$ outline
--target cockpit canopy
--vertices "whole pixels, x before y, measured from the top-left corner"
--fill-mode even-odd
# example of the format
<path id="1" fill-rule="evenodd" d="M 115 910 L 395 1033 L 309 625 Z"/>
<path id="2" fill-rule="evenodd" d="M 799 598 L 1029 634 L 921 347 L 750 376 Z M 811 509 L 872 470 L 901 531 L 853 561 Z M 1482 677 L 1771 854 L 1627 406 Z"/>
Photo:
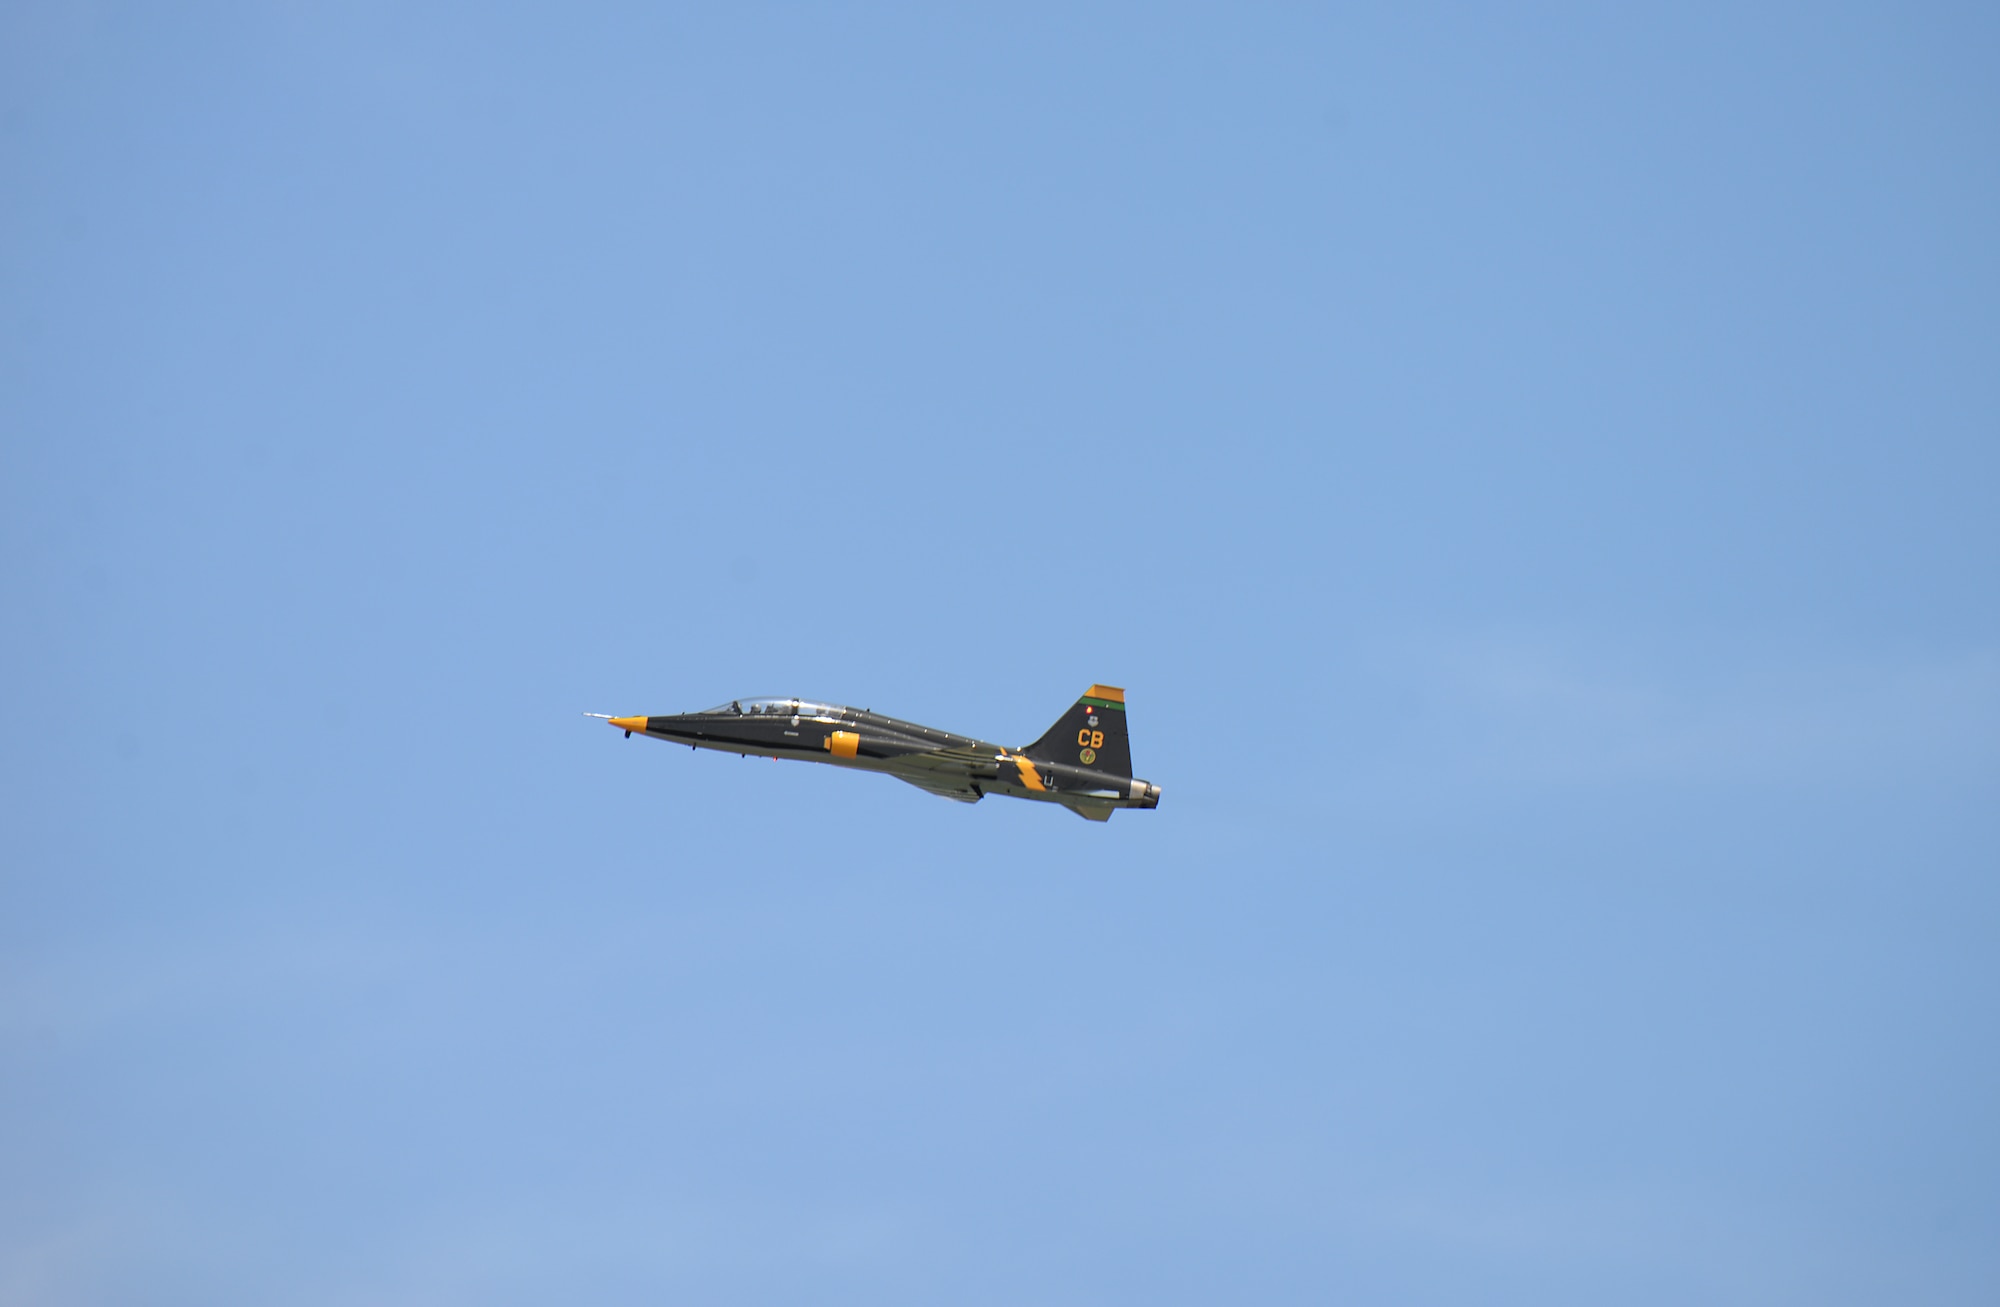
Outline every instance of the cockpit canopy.
<path id="1" fill-rule="evenodd" d="M 752 698 L 732 701 L 707 710 L 707 715 L 743 715 L 747 716 L 814 717 L 840 716 L 842 710 L 839 706 L 792 698 Z"/>

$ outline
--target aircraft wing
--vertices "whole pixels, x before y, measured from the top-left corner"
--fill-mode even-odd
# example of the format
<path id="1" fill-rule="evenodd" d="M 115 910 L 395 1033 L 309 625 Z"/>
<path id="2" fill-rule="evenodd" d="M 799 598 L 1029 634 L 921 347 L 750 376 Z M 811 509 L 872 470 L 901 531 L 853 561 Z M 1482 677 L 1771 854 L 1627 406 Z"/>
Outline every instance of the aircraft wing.
<path id="1" fill-rule="evenodd" d="M 891 774 L 908 783 L 933 794 L 965 803 L 977 803 L 983 795 L 967 780 L 955 780 L 951 777 L 939 774 L 914 775 L 897 772 Z"/>
<path id="2" fill-rule="evenodd" d="M 896 759 L 889 773 L 928 792 L 966 803 L 976 802 L 983 796 L 976 781 L 995 778 L 997 769 L 992 753 L 969 749 L 939 749 L 926 752 L 904 755 Z"/>

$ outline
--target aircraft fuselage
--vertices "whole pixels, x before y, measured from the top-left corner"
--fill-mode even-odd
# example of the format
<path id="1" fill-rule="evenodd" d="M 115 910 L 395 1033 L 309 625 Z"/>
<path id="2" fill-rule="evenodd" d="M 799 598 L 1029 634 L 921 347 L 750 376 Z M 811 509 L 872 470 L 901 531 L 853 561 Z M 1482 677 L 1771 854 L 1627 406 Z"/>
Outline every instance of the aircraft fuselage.
<path id="1" fill-rule="evenodd" d="M 1092 820 L 1105 820 L 1115 808 L 1156 808 L 1159 786 L 1092 765 L 1102 750 L 1106 760 L 1128 759 L 1122 690 L 1094 685 L 1092 691 L 1038 743 L 1018 752 L 980 739 L 912 723 L 867 710 L 801 699 L 741 699 L 703 712 L 605 719 L 627 733 L 723 752 L 815 762 L 888 774 L 944 797 L 973 803 L 988 793 L 1061 804 Z"/>

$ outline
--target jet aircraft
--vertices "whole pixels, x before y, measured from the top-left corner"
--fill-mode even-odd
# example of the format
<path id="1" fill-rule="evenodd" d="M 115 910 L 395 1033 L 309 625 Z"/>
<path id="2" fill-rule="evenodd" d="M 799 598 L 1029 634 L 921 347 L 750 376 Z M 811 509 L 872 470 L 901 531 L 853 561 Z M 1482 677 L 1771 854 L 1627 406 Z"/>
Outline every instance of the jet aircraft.
<path id="1" fill-rule="evenodd" d="M 797 759 L 884 773 L 942 797 L 973 804 L 988 793 L 1058 803 L 1092 821 L 1106 821 L 1117 808 L 1156 808 L 1161 787 L 1133 777 L 1126 725 L 1125 694 L 1121 688 L 1094 684 L 1040 739 L 1019 751 L 859 709 L 794 698 L 739 699 L 701 712 L 661 716 L 598 717 L 626 733 L 748 756 Z"/>

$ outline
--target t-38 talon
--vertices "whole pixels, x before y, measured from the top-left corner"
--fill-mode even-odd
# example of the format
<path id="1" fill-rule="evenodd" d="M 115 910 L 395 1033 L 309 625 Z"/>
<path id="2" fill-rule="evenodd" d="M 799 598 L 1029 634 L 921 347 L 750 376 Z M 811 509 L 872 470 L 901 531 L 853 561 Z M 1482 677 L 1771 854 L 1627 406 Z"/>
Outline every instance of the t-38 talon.
<path id="1" fill-rule="evenodd" d="M 1117 808 L 1155 808 L 1161 787 L 1133 777 L 1123 689 L 1094 684 L 1039 740 L 1019 751 L 859 709 L 801 699 L 763 698 L 737 700 L 702 712 L 662 716 L 598 717 L 626 733 L 743 755 L 804 760 L 884 773 L 940 796 L 969 804 L 993 793 L 1060 804 L 1092 821 L 1106 821 Z"/>

